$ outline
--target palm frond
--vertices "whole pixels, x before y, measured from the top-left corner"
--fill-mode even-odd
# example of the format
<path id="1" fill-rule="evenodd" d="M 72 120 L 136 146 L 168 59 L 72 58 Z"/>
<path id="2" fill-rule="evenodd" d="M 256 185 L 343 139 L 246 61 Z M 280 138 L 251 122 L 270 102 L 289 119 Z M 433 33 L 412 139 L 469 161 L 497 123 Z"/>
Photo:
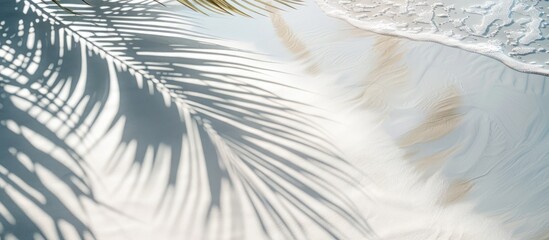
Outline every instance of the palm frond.
<path id="1" fill-rule="evenodd" d="M 228 0 L 176 0 L 191 9 L 198 12 L 205 13 L 204 10 L 220 13 L 231 14 L 238 14 L 248 16 L 250 12 L 261 14 L 261 12 L 266 11 L 271 11 L 267 8 L 272 8 L 274 7 L 278 8 L 277 5 L 281 5 L 287 7 L 291 7 L 300 4 L 301 0 L 276 0 L 272 1 L 256 0 L 246 0 L 242 1 Z"/>
<path id="2" fill-rule="evenodd" d="M 262 15 L 266 12 L 269 12 L 273 9 L 292 8 L 297 5 L 301 4 L 302 0 L 276 0 L 272 1 L 256 0 L 245 0 L 241 1 L 229 0 L 150 0 L 147 2 L 153 2 L 165 7 L 173 4 L 174 3 L 179 3 L 192 10 L 206 15 L 210 13 L 221 14 L 240 15 L 250 17 L 252 13 Z M 76 12 L 70 7 L 66 7 L 66 2 L 57 0 L 52 0 L 59 8 L 69 13 L 75 14 Z M 102 1 L 92 0 L 80 0 L 87 5 L 91 5 Z"/>

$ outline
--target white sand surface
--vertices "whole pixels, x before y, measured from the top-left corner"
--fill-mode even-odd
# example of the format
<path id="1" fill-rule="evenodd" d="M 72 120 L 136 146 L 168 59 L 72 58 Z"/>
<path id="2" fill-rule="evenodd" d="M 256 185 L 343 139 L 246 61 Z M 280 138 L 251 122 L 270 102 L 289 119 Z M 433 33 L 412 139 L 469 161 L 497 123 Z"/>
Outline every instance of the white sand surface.
<path id="1" fill-rule="evenodd" d="M 115 3 L 96 10 L 76 2 L 70 7 L 102 13 L 106 21 L 88 25 L 80 22 L 81 16 L 68 15 L 38 1 L 22 0 L 0 11 L 2 37 L 0 75 L 2 81 L 0 149 L 0 239 L 42 237 L 48 239 L 314 239 L 543 239 L 549 228 L 549 177 L 548 85 L 544 76 L 517 72 L 493 58 L 431 42 L 418 42 L 366 32 L 325 14 L 312 0 L 295 9 L 249 18 L 234 16 L 204 16 L 175 5 L 158 10 L 126 8 L 126 18 L 120 16 Z M 152 16 L 163 21 L 141 20 L 137 28 L 130 22 L 142 16 Z M 110 45 L 111 37 L 132 45 Z M 18 21 L 39 16 L 46 21 Z"/>

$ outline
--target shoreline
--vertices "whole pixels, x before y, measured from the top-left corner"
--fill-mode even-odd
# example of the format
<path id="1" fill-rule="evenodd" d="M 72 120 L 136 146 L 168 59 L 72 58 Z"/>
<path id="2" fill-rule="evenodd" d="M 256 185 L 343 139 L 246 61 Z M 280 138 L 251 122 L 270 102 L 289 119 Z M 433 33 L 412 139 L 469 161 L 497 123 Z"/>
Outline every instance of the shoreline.
<path id="1" fill-rule="evenodd" d="M 524 63 L 504 54 L 503 52 L 494 51 L 489 49 L 490 45 L 483 49 L 483 46 L 475 46 L 472 44 L 463 43 L 458 40 L 442 35 L 426 33 L 421 33 L 415 34 L 403 32 L 399 32 L 393 29 L 378 27 L 350 17 L 346 12 L 333 6 L 325 0 L 315 0 L 319 7 L 328 15 L 344 21 L 362 30 L 388 36 L 403 38 L 413 41 L 428 42 L 440 44 L 450 47 L 461 49 L 469 52 L 487 56 L 494 59 L 515 70 L 523 73 L 536 74 L 544 76 L 549 76 L 549 68 L 544 68 L 543 65 L 538 64 L 536 65 Z"/>

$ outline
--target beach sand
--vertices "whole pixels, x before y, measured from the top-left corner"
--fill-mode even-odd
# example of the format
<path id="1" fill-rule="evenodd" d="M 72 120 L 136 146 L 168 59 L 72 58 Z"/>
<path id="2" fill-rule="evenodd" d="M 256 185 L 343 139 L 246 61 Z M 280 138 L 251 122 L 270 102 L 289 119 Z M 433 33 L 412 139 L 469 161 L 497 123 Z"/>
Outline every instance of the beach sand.
<path id="1" fill-rule="evenodd" d="M 549 230 L 549 174 L 549 95 L 549 85 L 545 76 L 518 72 L 489 57 L 436 43 L 415 41 L 367 32 L 326 14 L 311 0 L 295 9 L 275 10 L 268 14 L 251 18 L 237 16 L 201 15 L 177 6 L 169 9 L 200 25 L 187 27 L 188 35 L 176 35 L 169 39 L 173 52 L 155 53 L 153 44 L 167 44 L 162 38 L 150 37 L 144 49 L 135 50 L 134 60 L 147 64 L 159 57 L 172 61 L 173 65 L 158 64 L 143 70 L 127 69 L 115 60 L 101 57 L 102 51 L 87 52 L 91 48 L 80 40 L 65 54 L 88 63 L 85 74 L 63 70 L 69 83 L 54 90 L 56 101 L 67 103 L 72 112 L 69 123 L 58 122 L 62 117 L 29 106 L 22 100 L 32 95 L 14 84 L 4 88 L 10 97 L 4 99 L 8 115 L 20 109 L 39 121 L 20 122 L 4 117 L 2 127 L 24 137 L 6 148 L 5 154 L 22 163 L 32 162 L 32 171 L 51 193 L 41 198 L 59 200 L 60 206 L 25 200 L 24 190 L 2 183 L 10 200 L 14 199 L 48 239 L 76 239 L 85 231 L 68 217 L 49 214 L 65 207 L 98 239 L 480 239 L 538 239 Z M 73 176 L 42 165 L 20 146 L 25 141 L 64 165 Z M 26 226 L 4 224 L 4 236 L 23 234 Z M 16 172 L 17 164 L 2 164 L 2 174 Z M 53 136 L 32 130 L 34 125 L 44 125 Z M 0 213 L 8 220 L 12 209 L 0 205 Z M 94 195 L 75 195 L 75 188 Z M 96 97 L 101 104 L 87 106 Z M 13 212 L 14 220 L 24 217 Z M 174 75 L 162 68 L 173 68 Z M 47 41 L 39 32 L 36 38 Z M 12 141 L 0 136 L 0 142 Z M 48 87 L 49 81 L 38 85 Z"/>

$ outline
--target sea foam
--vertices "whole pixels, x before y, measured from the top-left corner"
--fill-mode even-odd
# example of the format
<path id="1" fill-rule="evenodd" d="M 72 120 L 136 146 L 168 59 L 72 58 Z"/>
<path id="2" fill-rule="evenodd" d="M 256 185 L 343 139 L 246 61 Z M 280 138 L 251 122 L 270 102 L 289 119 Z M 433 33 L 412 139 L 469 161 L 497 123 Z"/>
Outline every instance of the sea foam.
<path id="1" fill-rule="evenodd" d="M 549 1 L 531 0 L 508 0 L 494 1 L 462 0 L 458 1 L 442 0 L 394 0 L 390 1 L 372 0 L 317 0 L 324 11 L 330 15 L 343 19 L 360 28 L 378 33 L 404 37 L 416 40 L 437 42 L 490 56 L 499 60 L 509 66 L 520 71 L 549 75 L 549 40 L 548 17 L 546 11 L 549 7 Z"/>

